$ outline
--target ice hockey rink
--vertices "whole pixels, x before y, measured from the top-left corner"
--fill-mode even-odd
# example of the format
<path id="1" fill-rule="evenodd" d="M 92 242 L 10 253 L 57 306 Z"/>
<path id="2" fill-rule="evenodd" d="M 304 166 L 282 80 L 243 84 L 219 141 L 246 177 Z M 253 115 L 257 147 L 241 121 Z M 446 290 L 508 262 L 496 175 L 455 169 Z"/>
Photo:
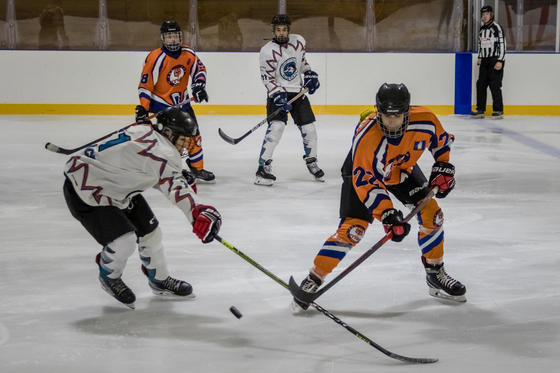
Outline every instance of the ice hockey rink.
<path id="1" fill-rule="evenodd" d="M 127 309 L 100 289 L 94 258 L 100 247 L 68 212 L 61 191 L 63 180 L 62 170 L 67 157 L 44 150 L 46 141 L 72 148 L 126 125 L 133 116 L 0 116 L 2 143 L 0 150 L 0 372 L 245 372 L 249 373 L 298 372 L 554 372 L 560 365 L 560 156 L 560 118 L 552 117 L 507 116 L 503 121 L 477 120 L 459 116 L 441 116 L 442 123 L 456 138 L 451 159 L 456 167 L 457 187 L 447 198 L 439 201 L 445 215 L 446 250 L 445 259 L 447 271 L 467 286 L 468 303 L 454 304 L 429 297 L 415 237 L 416 221 L 409 236 L 400 244 L 389 242 L 316 301 L 320 305 L 380 345 L 396 353 L 416 357 L 438 357 L 440 362 L 428 365 L 411 365 L 389 358 L 314 309 L 304 316 L 291 315 L 289 292 L 218 242 L 202 245 L 194 235 L 183 214 L 154 189 L 145 193 L 161 223 L 171 275 L 191 282 L 197 297 L 191 302 L 158 298 L 150 292 L 137 255 L 131 256 L 123 278 L 137 295 L 136 310 Z M 303 163 L 300 135 L 291 121 L 275 154 L 273 171 L 279 180 L 272 188 L 252 185 L 264 131 L 263 127 L 235 146 L 226 143 L 216 134 L 219 127 L 235 138 L 263 119 L 258 116 L 199 116 L 207 169 L 216 173 L 216 185 L 199 185 L 199 201 L 216 206 L 223 216 L 222 237 L 283 280 L 293 275 L 298 282 L 305 276 L 322 242 L 337 229 L 341 164 L 349 147 L 357 116 L 318 116 L 319 164 L 326 173 L 326 183 L 314 182 Z M 362 242 L 341 263 L 330 280 L 378 240 L 384 233 L 379 223 L 373 223 Z M 419 163 L 428 174 L 432 158 L 426 153 Z M 244 316 L 237 320 L 228 309 L 234 304 Z"/>

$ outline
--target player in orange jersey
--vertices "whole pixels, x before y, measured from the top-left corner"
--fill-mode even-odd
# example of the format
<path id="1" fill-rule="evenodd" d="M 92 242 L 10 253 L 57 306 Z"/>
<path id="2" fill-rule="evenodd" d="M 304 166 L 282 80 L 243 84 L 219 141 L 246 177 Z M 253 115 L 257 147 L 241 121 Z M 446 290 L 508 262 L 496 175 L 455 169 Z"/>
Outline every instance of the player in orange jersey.
<path id="1" fill-rule="evenodd" d="M 376 94 L 377 113 L 372 111 L 363 114 L 354 134 L 352 146 L 342 168 L 343 181 L 340 206 L 340 223 L 336 232 L 326 240 L 316 257 L 310 273 L 301 283 L 300 289 L 312 293 L 316 292 L 326 276 L 331 273 L 352 247 L 359 243 L 369 225 L 375 219 L 381 221 L 386 232 L 392 232 L 392 240 L 399 242 L 409 233 L 410 225 L 404 221 L 402 212 L 394 208 L 389 192 L 407 207 L 413 207 L 427 195 L 432 186 L 438 186 L 437 198 L 443 198 L 455 187 L 454 167 L 450 162 L 450 147 L 455 137 L 447 133 L 434 113 L 426 107 L 410 107 L 410 94 L 404 84 L 390 84 L 384 83 Z M 417 216 L 419 224 L 418 240 L 430 295 L 462 302 L 466 301 L 466 287 L 447 274 L 443 264 L 443 214 L 435 199 L 431 199 Z M 418 159 L 427 150 L 431 153 L 435 161 L 428 181 L 417 164 Z M 293 310 L 297 312 L 308 308 L 309 304 L 294 298 Z"/>
<path id="2" fill-rule="evenodd" d="M 168 107 L 182 103 L 181 108 L 186 112 L 197 122 L 196 117 L 188 99 L 188 90 L 189 78 L 192 78 L 191 89 L 195 102 L 208 101 L 208 95 L 205 89 L 206 83 L 206 68 L 193 50 L 182 43 L 182 32 L 178 23 L 174 21 L 164 21 L 160 29 L 161 33 L 162 47 L 150 52 L 145 61 L 138 89 L 140 105 L 136 106 L 136 123 L 147 123 L 148 112 L 157 113 Z M 200 132 L 195 137 L 190 139 L 187 147 L 186 162 L 195 177 L 199 180 L 211 183 L 215 182 L 215 177 L 213 173 L 203 169 L 203 153 Z"/>

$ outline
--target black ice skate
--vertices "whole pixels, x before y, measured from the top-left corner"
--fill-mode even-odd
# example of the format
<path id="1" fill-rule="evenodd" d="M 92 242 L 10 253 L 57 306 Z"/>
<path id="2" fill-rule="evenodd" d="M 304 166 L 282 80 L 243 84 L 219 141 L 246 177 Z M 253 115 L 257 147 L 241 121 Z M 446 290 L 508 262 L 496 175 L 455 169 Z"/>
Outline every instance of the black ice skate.
<path id="1" fill-rule="evenodd" d="M 144 274 L 148 277 L 148 282 L 151 289 L 154 294 L 158 295 L 180 297 L 186 299 L 194 298 L 195 297 L 192 291 L 192 286 L 185 281 L 179 280 L 169 276 L 164 280 L 161 281 L 157 280 L 148 274 L 148 269 L 142 265 L 142 270 Z"/>
<path id="2" fill-rule="evenodd" d="M 129 287 L 124 283 L 120 277 L 116 279 L 109 278 L 105 270 L 100 266 L 101 254 L 99 253 L 96 257 L 96 262 L 99 266 L 100 270 L 99 279 L 101 286 L 108 294 L 112 296 L 120 302 L 132 309 L 135 309 L 135 304 L 134 303 L 136 299 L 135 295 Z"/>
<path id="3" fill-rule="evenodd" d="M 433 265 L 425 263 L 426 276 L 426 280 L 429 287 L 429 295 L 443 299 L 452 300 L 458 302 L 466 302 L 466 296 L 465 298 L 466 288 L 464 285 L 447 274 L 443 264 Z"/>
<path id="4" fill-rule="evenodd" d="M 256 173 L 256 176 L 254 184 L 259 185 L 271 186 L 277 178 L 272 174 L 271 173 L 271 167 L 272 159 L 270 159 L 266 161 L 264 166 L 259 166 L 259 167 Z"/>
<path id="5" fill-rule="evenodd" d="M 211 172 L 204 169 L 198 170 L 195 169 L 191 167 L 190 169 L 195 178 L 203 183 L 212 184 L 216 183 L 215 182 L 215 175 Z"/>
<path id="6" fill-rule="evenodd" d="M 494 111 L 491 116 L 492 119 L 503 119 L 504 115 L 503 117 L 503 112 L 501 111 Z"/>
<path id="7" fill-rule="evenodd" d="M 308 273 L 310 274 L 302 281 L 300 285 L 300 289 L 308 293 L 315 293 L 321 285 L 323 281 L 320 277 L 312 273 Z M 310 307 L 310 303 L 305 302 L 298 299 L 294 297 L 291 306 L 292 312 L 295 314 L 300 313 L 305 311 Z"/>
<path id="8" fill-rule="evenodd" d="M 478 110 L 476 111 L 472 111 L 471 113 L 471 117 L 474 118 L 484 118 L 485 114 L 483 111 L 478 111 Z"/>
<path id="9" fill-rule="evenodd" d="M 306 164 L 306 165 L 310 173 L 314 176 L 317 181 L 324 182 L 323 178 L 325 174 L 324 174 L 323 170 L 318 167 L 317 163 L 317 159 L 315 157 L 305 158 Z"/>

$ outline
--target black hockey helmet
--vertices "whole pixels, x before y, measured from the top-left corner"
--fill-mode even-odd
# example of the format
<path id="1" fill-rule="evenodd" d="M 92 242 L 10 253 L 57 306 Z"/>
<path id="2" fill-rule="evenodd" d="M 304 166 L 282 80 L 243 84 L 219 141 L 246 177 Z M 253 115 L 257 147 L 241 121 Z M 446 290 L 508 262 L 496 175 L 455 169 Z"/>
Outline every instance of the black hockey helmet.
<path id="1" fill-rule="evenodd" d="M 283 44 L 287 42 L 290 38 L 278 38 L 275 34 L 275 30 L 276 26 L 281 25 L 286 25 L 289 33 L 290 29 L 291 21 L 288 15 L 284 14 L 278 14 L 273 17 L 271 23 L 272 28 L 272 32 L 274 33 L 273 41 L 274 41 L 279 44 Z"/>
<path id="2" fill-rule="evenodd" d="M 271 24 L 273 27 L 277 25 L 287 25 L 288 27 L 291 25 L 291 21 L 288 15 L 284 14 L 277 14 L 279 15 L 275 15 L 272 19 Z"/>
<path id="3" fill-rule="evenodd" d="M 157 122 L 154 126 L 154 129 L 169 139 L 174 144 L 179 136 L 183 136 L 190 137 L 195 136 L 198 132 L 198 128 L 194 119 L 187 113 L 176 107 L 172 107 L 163 111 L 157 115 Z"/>
<path id="4" fill-rule="evenodd" d="M 410 94 L 406 86 L 402 83 L 397 84 L 389 83 L 384 83 L 379 89 L 376 95 L 376 103 L 378 114 L 378 122 L 386 137 L 391 138 L 396 138 L 401 137 L 408 125 L 410 105 Z M 382 119 L 380 113 L 387 115 L 397 115 L 404 114 L 403 124 L 398 130 L 390 130 L 383 125 Z"/>
<path id="5" fill-rule="evenodd" d="M 480 11 L 480 12 L 482 16 L 482 13 L 487 12 L 492 13 L 492 14 L 494 13 L 493 8 L 493 7 L 489 5 L 486 5 L 482 7 Z"/>
<path id="6" fill-rule="evenodd" d="M 182 33 L 180 25 L 175 21 L 171 20 L 167 20 L 162 23 L 160 28 L 161 38 L 163 46 L 170 51 L 176 51 L 181 48 L 182 40 Z M 177 35 L 178 39 L 171 41 L 166 41 L 166 35 Z"/>

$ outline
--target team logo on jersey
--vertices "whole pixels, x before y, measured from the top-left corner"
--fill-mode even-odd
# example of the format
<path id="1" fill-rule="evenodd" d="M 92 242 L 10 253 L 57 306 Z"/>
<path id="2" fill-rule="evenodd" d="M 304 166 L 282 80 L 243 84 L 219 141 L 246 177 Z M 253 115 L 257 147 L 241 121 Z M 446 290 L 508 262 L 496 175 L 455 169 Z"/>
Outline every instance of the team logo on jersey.
<path id="1" fill-rule="evenodd" d="M 433 220 L 433 224 L 436 229 L 442 226 L 444 221 L 443 213 L 441 209 L 439 209 L 435 212 Z"/>
<path id="2" fill-rule="evenodd" d="M 410 160 L 410 153 L 408 152 L 405 154 L 400 154 L 393 158 L 388 161 L 383 173 L 384 181 L 388 181 L 391 177 L 391 172 L 392 174 L 393 167 L 397 167 L 401 165 Z"/>
<path id="3" fill-rule="evenodd" d="M 175 86 L 179 84 L 182 77 L 186 74 L 186 70 L 184 66 L 180 65 L 178 65 L 173 67 L 167 76 L 167 80 L 170 85 Z"/>
<path id="4" fill-rule="evenodd" d="M 362 226 L 358 225 L 354 225 L 350 227 L 349 227 L 347 231 L 347 236 L 350 241 L 355 244 L 359 243 L 360 241 L 363 237 L 365 233 L 365 229 Z"/>
<path id="5" fill-rule="evenodd" d="M 296 59 L 295 57 L 291 57 L 282 63 L 280 67 L 280 73 L 283 79 L 289 81 L 290 81 L 296 78 L 297 74 L 296 75 L 297 71 Z"/>

